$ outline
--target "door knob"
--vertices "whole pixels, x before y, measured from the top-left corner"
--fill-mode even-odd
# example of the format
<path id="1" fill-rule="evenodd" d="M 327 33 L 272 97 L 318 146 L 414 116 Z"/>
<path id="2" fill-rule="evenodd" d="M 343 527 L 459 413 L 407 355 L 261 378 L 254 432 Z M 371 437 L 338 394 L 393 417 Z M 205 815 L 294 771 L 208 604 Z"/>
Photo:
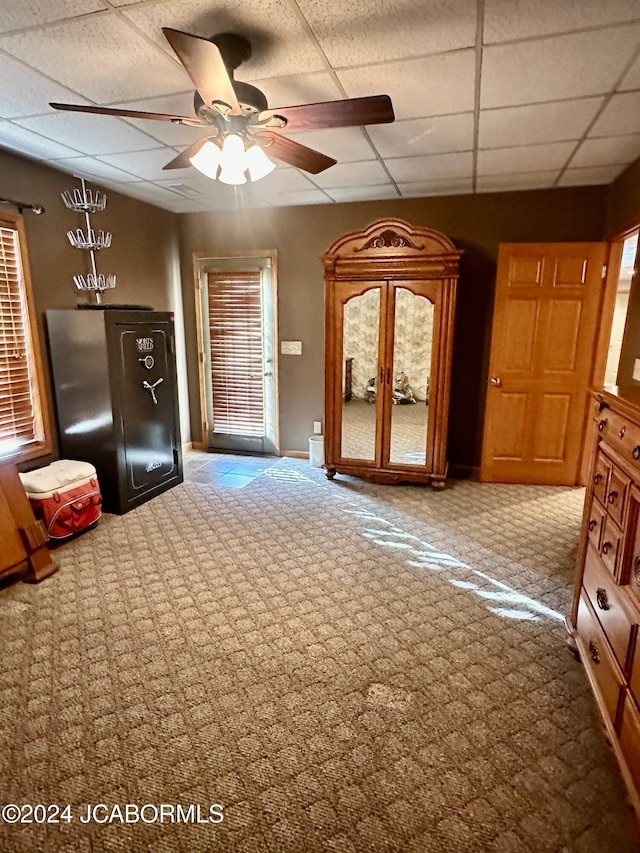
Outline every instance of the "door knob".
<path id="1" fill-rule="evenodd" d="M 500 387 L 502 384 L 500 377 L 491 377 L 489 381 L 491 385 L 496 387 Z"/>

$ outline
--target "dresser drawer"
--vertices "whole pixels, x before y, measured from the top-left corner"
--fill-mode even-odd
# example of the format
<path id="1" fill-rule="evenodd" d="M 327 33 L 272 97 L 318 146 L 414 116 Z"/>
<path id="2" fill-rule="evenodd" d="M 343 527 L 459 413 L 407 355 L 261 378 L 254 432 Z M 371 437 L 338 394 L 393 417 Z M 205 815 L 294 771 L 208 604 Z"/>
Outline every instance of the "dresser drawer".
<path id="1" fill-rule="evenodd" d="M 604 519 L 600 548 L 600 553 L 604 564 L 614 578 L 618 579 L 620 573 L 623 545 L 623 536 L 622 532 L 615 522 L 607 515 Z"/>
<path id="2" fill-rule="evenodd" d="M 627 504 L 627 498 L 631 482 L 630 477 L 623 472 L 613 463 L 610 471 L 605 500 L 605 507 L 608 513 L 618 524 L 622 526 Z"/>
<path id="3" fill-rule="evenodd" d="M 604 506 L 611 464 L 610 460 L 599 449 L 595 462 L 593 480 L 593 494 Z"/>
<path id="4" fill-rule="evenodd" d="M 640 601 L 640 489 L 636 486 L 632 486 L 630 494 L 627 528 L 629 534 L 627 547 L 621 574 L 621 583 L 628 583 L 629 588 L 636 598 Z"/>
<path id="5" fill-rule="evenodd" d="M 618 703 L 623 681 L 613 655 L 609 648 L 599 623 L 591 609 L 584 591 L 580 598 L 577 620 L 577 632 L 584 650 L 583 663 L 595 680 L 606 711 L 611 721 L 615 722 Z"/>
<path id="6" fill-rule="evenodd" d="M 631 696 L 627 692 L 623 705 L 619 733 L 619 743 L 625 759 L 626 764 L 636 786 L 640 787 L 640 713 Z"/>
<path id="7" fill-rule="evenodd" d="M 629 649 L 632 625 L 634 621 L 634 609 L 626 599 L 624 590 L 618 586 L 602 565 L 600 559 L 590 545 L 587 550 L 583 580 L 583 585 L 592 607 L 616 656 L 620 669 L 624 671 Z"/>
<path id="8" fill-rule="evenodd" d="M 592 500 L 587 527 L 588 539 L 591 544 L 598 550 L 600 549 L 602 532 L 604 525 L 604 519 L 606 514 L 604 510 L 596 500 Z"/>
<path id="9" fill-rule="evenodd" d="M 631 463 L 640 461 L 640 427 L 622 415 L 607 408 L 595 417 L 598 433 L 625 461 Z"/>

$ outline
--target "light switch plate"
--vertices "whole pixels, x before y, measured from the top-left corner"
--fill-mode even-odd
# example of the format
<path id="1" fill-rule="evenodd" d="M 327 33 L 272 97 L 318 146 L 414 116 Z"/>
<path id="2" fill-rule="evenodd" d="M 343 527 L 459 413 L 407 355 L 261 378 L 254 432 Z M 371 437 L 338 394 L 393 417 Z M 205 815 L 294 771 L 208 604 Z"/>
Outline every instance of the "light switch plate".
<path id="1" fill-rule="evenodd" d="M 302 341 L 281 341 L 281 346 L 280 350 L 281 354 L 302 355 Z"/>
<path id="2" fill-rule="evenodd" d="M 636 358 L 634 362 L 634 366 L 632 376 L 633 380 L 640 381 L 640 358 Z"/>

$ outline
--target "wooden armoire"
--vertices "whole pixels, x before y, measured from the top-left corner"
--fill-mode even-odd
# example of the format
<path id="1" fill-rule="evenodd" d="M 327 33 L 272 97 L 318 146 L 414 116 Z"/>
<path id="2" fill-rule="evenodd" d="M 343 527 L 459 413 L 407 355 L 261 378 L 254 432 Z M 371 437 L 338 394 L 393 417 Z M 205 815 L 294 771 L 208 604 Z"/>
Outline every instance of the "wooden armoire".
<path id="1" fill-rule="evenodd" d="M 328 478 L 333 478 L 337 472 L 362 477 L 380 483 L 418 482 L 443 489 L 447 472 L 446 450 L 454 320 L 460 252 L 446 236 L 434 230 L 415 226 L 401 219 L 378 220 L 364 230 L 346 234 L 332 244 L 323 257 L 325 276 L 325 467 Z"/>

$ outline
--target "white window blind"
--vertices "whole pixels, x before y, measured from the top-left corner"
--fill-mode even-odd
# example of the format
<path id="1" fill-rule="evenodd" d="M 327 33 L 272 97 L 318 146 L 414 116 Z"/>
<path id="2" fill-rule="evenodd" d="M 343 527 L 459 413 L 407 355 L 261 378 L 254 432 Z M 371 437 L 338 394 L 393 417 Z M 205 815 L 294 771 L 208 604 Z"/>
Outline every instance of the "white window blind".
<path id="1" fill-rule="evenodd" d="M 44 432 L 39 401 L 34 347 L 32 338 L 26 278 L 21 254 L 20 231 L 12 222 L 1 220 L 0 225 L 0 457 L 15 456 L 27 449 L 47 451 L 44 445 Z"/>
<path id="2" fill-rule="evenodd" d="M 265 435 L 262 287 L 260 270 L 236 271 L 218 271 L 208 272 L 210 354 L 213 406 L 213 432 L 258 437 Z"/>

